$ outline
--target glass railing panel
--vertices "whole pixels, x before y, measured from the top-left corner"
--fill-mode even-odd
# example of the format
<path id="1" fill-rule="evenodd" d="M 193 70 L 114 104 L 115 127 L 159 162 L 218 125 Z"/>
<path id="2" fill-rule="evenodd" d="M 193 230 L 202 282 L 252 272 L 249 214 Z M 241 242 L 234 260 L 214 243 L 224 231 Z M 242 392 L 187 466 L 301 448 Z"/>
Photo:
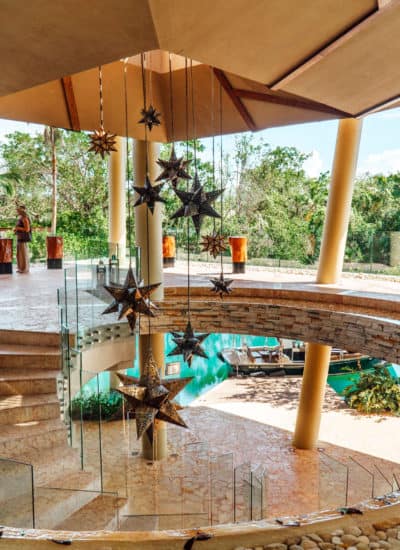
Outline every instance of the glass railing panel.
<path id="1" fill-rule="evenodd" d="M 0 458 L 0 525 L 6 525 L 11 527 L 28 528 L 35 528 L 35 512 L 33 482 L 33 469 L 31 465 L 8 459 L 4 459 Z"/>
<path id="2" fill-rule="evenodd" d="M 392 473 L 386 473 L 379 464 L 374 464 L 372 472 L 373 472 L 373 497 L 378 497 L 389 494 L 394 490 L 393 483 L 393 478 Z"/>
<path id="3" fill-rule="evenodd" d="M 348 468 L 345 464 L 322 452 L 319 455 L 320 460 L 319 465 L 319 510 L 327 510 L 346 505 L 348 482 Z"/>
<path id="4" fill-rule="evenodd" d="M 234 522 L 251 521 L 251 464 L 248 462 L 237 466 L 234 470 Z"/>
<path id="5" fill-rule="evenodd" d="M 121 496 L 127 497 L 128 493 L 127 484 L 127 472 L 130 446 L 127 422 L 125 418 L 125 405 L 124 400 L 121 394 L 115 390 L 107 388 L 100 388 L 101 422 L 102 473 L 103 481 L 103 490 L 107 491 L 116 492 Z"/>
<path id="6" fill-rule="evenodd" d="M 81 462 L 81 468 L 92 475 L 92 488 L 99 491 L 103 491 L 103 476 L 102 465 L 103 461 L 102 440 L 102 401 L 101 380 L 97 373 L 82 370 L 78 368 L 71 374 L 70 379 L 71 393 L 74 397 L 71 402 L 72 446 L 79 451 Z"/>
<path id="7" fill-rule="evenodd" d="M 229 523 L 234 522 L 234 490 L 233 467 L 233 453 L 228 453 L 210 457 L 210 525 Z"/>
<path id="8" fill-rule="evenodd" d="M 194 528 L 199 526 L 198 523 L 199 518 L 204 516 L 209 517 L 209 450 L 207 444 L 202 442 L 188 444 L 182 449 L 183 465 L 183 528 Z"/>
<path id="9" fill-rule="evenodd" d="M 251 521 L 263 519 L 264 515 L 264 475 L 265 467 L 261 465 L 257 465 L 252 467 L 251 476 Z"/>
<path id="10" fill-rule="evenodd" d="M 348 483 L 347 504 L 352 505 L 363 501 L 369 499 L 373 496 L 374 478 L 374 473 L 351 456 L 347 463 L 349 472 Z"/>
<path id="11" fill-rule="evenodd" d="M 119 530 L 119 507 L 123 506 L 123 502 L 116 493 L 102 493 L 89 489 L 70 489 L 62 487 L 37 487 L 35 493 L 36 527 L 40 529 L 73 530 L 77 531 L 98 530 Z"/>

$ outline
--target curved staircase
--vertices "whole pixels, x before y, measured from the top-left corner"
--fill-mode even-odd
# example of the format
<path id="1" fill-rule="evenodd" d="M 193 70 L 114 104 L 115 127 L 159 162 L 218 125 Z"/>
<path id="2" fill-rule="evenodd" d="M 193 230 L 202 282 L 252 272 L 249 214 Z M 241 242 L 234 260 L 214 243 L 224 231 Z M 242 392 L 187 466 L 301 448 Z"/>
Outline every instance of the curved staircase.
<path id="1" fill-rule="evenodd" d="M 68 446 L 68 430 L 61 417 L 61 410 L 57 390 L 63 379 L 61 371 L 60 334 L 0 330 L 0 524 L 18 527 L 29 527 L 32 520 L 32 486 L 26 469 L 20 463 L 33 465 L 35 526 L 39 528 L 88 528 L 88 523 L 97 525 L 99 529 L 109 528 L 117 529 L 118 509 L 126 503 L 114 493 L 101 493 L 98 472 L 81 470 L 80 450 Z"/>
<path id="2" fill-rule="evenodd" d="M 61 376 L 60 365 L 59 334 L 21 332 L 17 331 L 0 331 L 0 456 L 26 461 L 31 461 L 34 455 L 45 449 L 60 447 L 68 449 L 67 430 L 60 417 L 60 404 L 57 394 L 57 383 Z"/>

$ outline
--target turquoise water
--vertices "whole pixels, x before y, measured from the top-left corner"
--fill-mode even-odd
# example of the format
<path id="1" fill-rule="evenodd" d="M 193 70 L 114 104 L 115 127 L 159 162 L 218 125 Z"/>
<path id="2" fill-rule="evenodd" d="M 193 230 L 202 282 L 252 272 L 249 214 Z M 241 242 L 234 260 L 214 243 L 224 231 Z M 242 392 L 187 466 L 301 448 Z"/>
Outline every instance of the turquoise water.
<path id="1" fill-rule="evenodd" d="M 328 376 L 327 382 L 337 393 L 341 395 L 346 387 L 351 385 L 358 381 L 359 377 L 359 372 L 355 372 L 353 373 L 349 373 L 337 375 L 332 375 Z M 400 365 L 392 364 L 387 366 L 391 375 L 395 378 L 400 377 Z"/>
<path id="2" fill-rule="evenodd" d="M 217 355 L 222 349 L 230 347 L 237 347 L 245 343 L 250 346 L 278 345 L 278 339 L 271 337 L 254 336 L 246 335 L 218 334 L 210 334 L 204 341 L 202 346 L 209 358 L 207 359 L 195 356 L 192 362 L 191 368 L 183 361 L 181 356 L 176 356 L 166 357 L 166 364 L 180 362 L 180 377 L 193 376 L 193 380 L 181 391 L 176 400 L 182 405 L 186 405 L 200 395 L 208 391 L 213 387 L 227 378 L 230 368 L 227 364 L 220 360 Z M 105 392 L 109 391 L 109 373 L 105 372 L 99 374 L 99 383 L 100 391 Z M 165 334 L 165 349 L 166 355 L 175 347 L 171 334 Z M 95 379 L 88 382 L 82 390 L 86 393 L 93 393 L 97 391 L 97 383 Z M 138 363 L 136 359 L 133 368 L 127 370 L 127 374 L 134 376 L 138 376 L 139 372 Z"/>

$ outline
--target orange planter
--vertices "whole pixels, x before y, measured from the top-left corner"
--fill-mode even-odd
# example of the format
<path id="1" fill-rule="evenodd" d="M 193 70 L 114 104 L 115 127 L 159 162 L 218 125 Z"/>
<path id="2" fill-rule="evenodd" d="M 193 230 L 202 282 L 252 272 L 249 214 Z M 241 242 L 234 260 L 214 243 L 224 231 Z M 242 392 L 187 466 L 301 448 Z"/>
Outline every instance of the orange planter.
<path id="1" fill-rule="evenodd" d="M 0 274 L 12 274 L 13 245 L 13 240 L 8 238 L 3 238 L 5 239 L 0 239 Z"/>
<path id="2" fill-rule="evenodd" d="M 233 236 L 229 238 L 229 242 L 231 250 L 232 260 L 233 273 L 245 273 L 245 266 L 247 259 L 247 237 L 241 236 Z"/>
<path id="3" fill-rule="evenodd" d="M 63 247 L 63 238 L 59 236 L 47 236 L 46 240 L 47 252 L 47 265 L 48 269 L 62 269 Z"/>
<path id="4" fill-rule="evenodd" d="M 176 245 L 175 236 L 169 235 L 164 235 L 163 238 L 163 263 L 164 267 L 174 267 L 175 263 L 176 253 Z"/>

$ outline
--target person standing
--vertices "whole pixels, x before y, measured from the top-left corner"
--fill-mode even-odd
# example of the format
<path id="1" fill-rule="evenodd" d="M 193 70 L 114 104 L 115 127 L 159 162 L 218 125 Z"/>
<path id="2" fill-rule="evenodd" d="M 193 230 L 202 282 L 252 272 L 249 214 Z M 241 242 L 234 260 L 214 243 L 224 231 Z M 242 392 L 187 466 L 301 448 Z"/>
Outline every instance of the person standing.
<path id="1" fill-rule="evenodd" d="M 26 207 L 22 205 L 17 206 L 18 219 L 14 231 L 17 236 L 17 273 L 28 273 L 30 265 L 29 262 L 29 251 L 27 243 L 32 240 L 31 223 L 26 211 Z"/>

